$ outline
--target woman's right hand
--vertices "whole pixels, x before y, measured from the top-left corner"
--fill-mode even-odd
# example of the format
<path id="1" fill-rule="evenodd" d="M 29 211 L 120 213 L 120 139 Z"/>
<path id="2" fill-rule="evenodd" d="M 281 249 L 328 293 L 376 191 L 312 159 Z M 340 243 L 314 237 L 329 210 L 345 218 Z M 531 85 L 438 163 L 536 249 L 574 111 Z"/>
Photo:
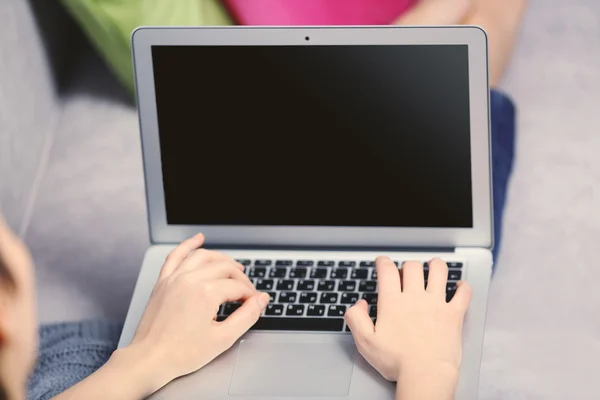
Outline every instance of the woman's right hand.
<path id="1" fill-rule="evenodd" d="M 149 380 L 144 391 L 150 394 L 177 377 L 191 373 L 201 368 L 228 349 L 256 322 L 269 301 L 269 296 L 256 290 L 243 271 L 244 267 L 229 256 L 200 248 L 204 241 L 203 235 L 199 234 L 182 243 L 167 257 L 131 344 L 118 352 L 115 357 L 130 358 L 125 364 L 132 364 L 134 358 L 148 365 L 147 371 L 153 371 L 143 375 Z M 231 301 L 243 301 L 243 305 L 224 321 L 218 323 L 215 318 L 221 304 Z"/>

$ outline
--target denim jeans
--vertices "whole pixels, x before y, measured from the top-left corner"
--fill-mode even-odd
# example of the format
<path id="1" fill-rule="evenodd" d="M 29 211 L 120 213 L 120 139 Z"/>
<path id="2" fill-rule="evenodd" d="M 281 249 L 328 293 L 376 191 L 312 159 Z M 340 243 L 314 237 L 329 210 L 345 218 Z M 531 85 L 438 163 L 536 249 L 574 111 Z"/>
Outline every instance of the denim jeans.
<path id="1" fill-rule="evenodd" d="M 494 261 L 496 261 L 502 240 L 502 227 L 508 183 L 512 172 L 515 152 L 515 141 L 516 125 L 515 120 L 516 112 L 516 108 L 511 99 L 504 94 L 492 89 L 490 102 L 491 112 L 491 137 L 492 159 L 492 187 L 494 208 L 493 211 L 494 235 L 495 243 L 493 251 Z"/>

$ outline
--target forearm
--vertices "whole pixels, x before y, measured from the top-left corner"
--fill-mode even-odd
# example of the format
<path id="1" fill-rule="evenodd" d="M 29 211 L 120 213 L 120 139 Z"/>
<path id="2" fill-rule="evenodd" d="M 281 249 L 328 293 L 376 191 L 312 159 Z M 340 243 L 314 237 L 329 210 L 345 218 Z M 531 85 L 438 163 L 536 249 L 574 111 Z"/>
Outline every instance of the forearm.
<path id="1" fill-rule="evenodd" d="M 452 1 L 444 0 L 419 0 L 413 7 L 408 10 L 397 19 L 393 24 L 400 25 L 412 26 L 429 25 L 456 25 L 465 17 L 470 7 L 470 0 L 456 0 Z"/>
<path id="2" fill-rule="evenodd" d="M 475 5 L 473 9 L 463 22 L 464 24 L 481 26 L 487 31 L 489 52 L 490 83 L 492 87 L 496 87 L 500 82 L 506 70 L 514 49 L 521 24 L 527 4 L 527 0 L 507 0 L 500 2 L 496 0 L 476 0 Z"/>
<path id="3" fill-rule="evenodd" d="M 77 400 L 81 399 L 92 400 L 100 399 L 125 400 L 136 400 L 145 398 L 166 384 L 155 372 L 154 364 L 149 358 L 153 355 L 147 354 L 137 354 L 130 349 L 122 349 L 115 352 L 106 364 L 90 376 L 61 394 L 53 398 L 53 400 Z"/>
<path id="4" fill-rule="evenodd" d="M 396 400 L 453 400 L 458 378 L 458 373 L 455 369 L 449 368 L 413 368 L 403 370 L 397 382 Z"/>

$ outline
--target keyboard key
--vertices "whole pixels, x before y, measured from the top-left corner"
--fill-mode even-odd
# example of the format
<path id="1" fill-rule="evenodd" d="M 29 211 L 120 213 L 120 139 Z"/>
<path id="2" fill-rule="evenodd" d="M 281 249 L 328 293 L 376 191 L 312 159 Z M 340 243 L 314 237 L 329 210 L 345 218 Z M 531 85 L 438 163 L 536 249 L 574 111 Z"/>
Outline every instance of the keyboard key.
<path id="1" fill-rule="evenodd" d="M 303 266 L 307 267 L 308 266 L 313 266 L 314 264 L 314 262 L 310 260 L 300 260 L 295 264 L 298 266 Z"/>
<path id="2" fill-rule="evenodd" d="M 321 305 L 309 305 L 307 309 L 307 316 L 323 316 L 325 312 L 325 306 Z"/>
<path id="3" fill-rule="evenodd" d="M 251 329 L 254 330 L 269 330 L 292 331 L 322 331 L 341 332 L 343 328 L 344 322 L 344 318 L 308 318 L 286 317 L 261 317 L 258 321 Z"/>
<path id="4" fill-rule="evenodd" d="M 287 306 L 286 315 L 291 316 L 302 316 L 304 313 L 304 308 L 305 306 L 301 304 L 298 304 L 294 305 L 289 305 Z"/>
<path id="5" fill-rule="evenodd" d="M 356 282 L 354 281 L 347 280 L 345 281 L 340 281 L 338 285 L 338 291 L 346 292 L 351 291 L 355 291 L 356 289 Z"/>
<path id="6" fill-rule="evenodd" d="M 293 303 L 295 302 L 297 297 L 297 293 L 293 292 L 281 292 L 279 296 L 279 303 Z"/>
<path id="7" fill-rule="evenodd" d="M 373 318 L 376 318 L 377 316 L 377 306 L 375 305 L 371 305 L 373 306 L 370 306 L 369 316 Z"/>
<path id="8" fill-rule="evenodd" d="M 462 268 L 463 264 L 459 262 L 448 262 L 447 264 L 448 268 Z"/>
<path id="9" fill-rule="evenodd" d="M 361 261 L 359 265 L 361 267 L 374 267 L 375 265 L 375 261 Z"/>
<path id="10" fill-rule="evenodd" d="M 247 259 L 237 259 L 239 260 L 235 260 L 239 263 L 245 266 L 247 266 L 251 264 L 251 260 Z"/>
<path id="11" fill-rule="evenodd" d="M 375 305 L 377 304 L 377 293 L 364 293 L 362 298 L 366 300 L 368 304 Z"/>
<path id="12" fill-rule="evenodd" d="M 277 260 L 275 264 L 277 266 L 290 266 L 294 263 L 290 260 Z"/>
<path id="13" fill-rule="evenodd" d="M 327 274 L 328 270 L 324 268 L 315 268 L 317 269 L 313 269 L 310 276 L 312 278 L 319 279 L 323 279 L 327 277 Z"/>
<path id="14" fill-rule="evenodd" d="M 270 297 L 270 303 L 272 303 L 276 301 L 276 292 L 268 292 L 268 293 Z"/>
<path id="15" fill-rule="evenodd" d="M 312 280 L 300 280 L 297 285 L 297 290 L 300 291 L 310 291 L 314 290 L 315 286 L 315 282 Z"/>
<path id="16" fill-rule="evenodd" d="M 331 305 L 333 306 L 329 306 L 328 313 L 327 315 L 330 317 L 343 317 L 346 311 L 346 306 L 342 305 Z"/>
<path id="17" fill-rule="evenodd" d="M 357 289 L 361 292 L 373 292 L 377 290 L 377 283 L 374 281 L 361 281 L 359 284 L 359 289 Z"/>
<path id="18" fill-rule="evenodd" d="M 284 278 L 286 277 L 287 269 L 285 268 L 272 268 L 269 273 L 269 277 L 274 278 Z"/>
<path id="19" fill-rule="evenodd" d="M 373 269 L 371 273 L 371 280 L 377 280 L 377 273 L 376 269 Z"/>
<path id="20" fill-rule="evenodd" d="M 267 260 L 262 259 L 258 260 L 255 260 L 254 266 L 268 266 L 272 265 L 272 261 L 271 260 Z"/>
<path id="21" fill-rule="evenodd" d="M 322 291 L 333 291 L 335 286 L 335 281 L 327 280 L 322 280 L 324 281 L 319 281 L 318 285 L 317 290 Z"/>
<path id="22" fill-rule="evenodd" d="M 274 282 L 273 280 L 265 279 L 258 279 L 256 283 L 256 289 L 260 290 L 264 290 L 268 291 L 273 289 L 274 287 Z"/>
<path id="23" fill-rule="evenodd" d="M 351 279 L 367 279 L 368 275 L 368 270 L 364 269 L 357 269 L 353 270 L 351 275 Z"/>
<path id="24" fill-rule="evenodd" d="M 338 297 L 338 293 L 324 293 L 321 295 L 320 302 L 320 303 L 325 304 L 333 304 L 337 303 Z"/>
<path id="25" fill-rule="evenodd" d="M 355 304 L 359 299 L 359 293 L 348 293 L 344 292 L 346 293 L 342 293 L 340 302 L 343 304 Z"/>
<path id="26" fill-rule="evenodd" d="M 276 316 L 283 315 L 284 306 L 281 304 L 269 304 L 266 309 L 265 311 L 265 315 L 269 315 L 273 316 L 274 315 Z"/>
<path id="27" fill-rule="evenodd" d="M 448 275 L 448 280 L 459 280 L 461 279 L 462 273 L 460 270 L 456 271 L 452 270 L 449 270 Z"/>
<path id="28" fill-rule="evenodd" d="M 248 276 L 254 278 L 261 278 L 265 277 L 266 273 L 266 268 L 262 268 L 254 267 L 256 268 L 251 268 L 249 271 Z"/>
<path id="29" fill-rule="evenodd" d="M 294 285 L 295 281 L 291 280 L 280 280 L 277 284 L 277 290 L 289 291 L 294 289 Z"/>
<path id="30" fill-rule="evenodd" d="M 315 303 L 317 302 L 318 294 L 314 292 L 303 292 L 301 293 L 300 294 L 299 303 Z"/>
<path id="31" fill-rule="evenodd" d="M 292 269 L 291 269 L 289 274 L 289 278 L 305 278 L 308 272 L 306 268 L 294 268 Z"/>
<path id="32" fill-rule="evenodd" d="M 333 269 L 330 275 L 330 279 L 346 279 L 348 275 L 348 270 L 344 268 L 343 269 L 339 268 L 341 269 Z"/>
<path id="33" fill-rule="evenodd" d="M 235 303 L 226 303 L 224 306 L 223 315 L 228 316 L 230 315 L 241 306 L 241 303 L 237 302 L 233 302 Z"/>
<path id="34" fill-rule="evenodd" d="M 256 280 L 255 278 L 251 278 L 249 279 L 253 286 L 257 285 L 256 284 Z"/>
<path id="35" fill-rule="evenodd" d="M 319 261 L 317 264 L 317 266 L 322 267 L 331 267 L 335 265 L 334 261 Z"/>
<path id="36" fill-rule="evenodd" d="M 429 272 L 429 270 L 425 270 L 423 271 L 424 273 L 424 279 L 427 280 L 428 280 Z"/>
<path id="37" fill-rule="evenodd" d="M 356 262 L 354 261 L 340 261 L 338 264 L 339 267 L 354 267 L 356 266 Z"/>
<path id="38" fill-rule="evenodd" d="M 423 267 L 424 269 L 428 269 L 429 267 L 428 262 L 423 262 Z"/>
<path id="39" fill-rule="evenodd" d="M 446 301 L 449 302 L 450 302 L 455 294 L 457 286 L 456 287 L 456 283 L 448 283 L 446 289 Z"/>

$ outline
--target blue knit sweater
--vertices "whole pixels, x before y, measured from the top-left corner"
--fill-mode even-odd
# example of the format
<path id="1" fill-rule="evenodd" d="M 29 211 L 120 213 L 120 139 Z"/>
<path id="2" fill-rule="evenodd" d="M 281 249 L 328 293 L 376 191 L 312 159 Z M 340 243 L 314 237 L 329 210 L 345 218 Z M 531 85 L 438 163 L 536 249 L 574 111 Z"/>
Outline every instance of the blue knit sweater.
<path id="1" fill-rule="evenodd" d="M 122 328 L 122 324 L 104 321 L 85 321 L 83 322 L 45 325 L 40 328 L 40 342 L 39 357 L 28 387 L 30 400 L 47 400 L 61 393 L 90 375 L 104 364 L 116 348 Z"/>

